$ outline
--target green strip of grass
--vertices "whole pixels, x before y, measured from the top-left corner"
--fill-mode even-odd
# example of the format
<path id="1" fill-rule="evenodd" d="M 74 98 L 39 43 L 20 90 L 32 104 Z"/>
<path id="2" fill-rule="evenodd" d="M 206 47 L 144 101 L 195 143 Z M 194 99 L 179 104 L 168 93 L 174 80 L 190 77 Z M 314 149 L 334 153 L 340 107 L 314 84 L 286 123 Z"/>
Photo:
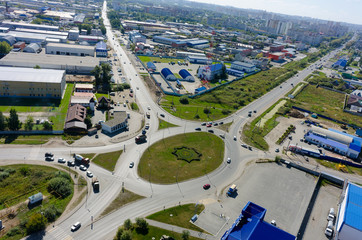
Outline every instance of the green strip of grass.
<path id="1" fill-rule="evenodd" d="M 203 232 L 204 231 L 200 228 L 191 223 L 190 224 L 190 219 L 196 214 L 200 214 L 204 209 L 205 208 L 203 204 L 198 204 L 200 205 L 195 206 L 195 204 L 185 204 L 187 205 L 183 205 L 170 208 L 153 214 L 146 217 L 147 219 L 151 219 L 157 221 L 189 229 L 201 232 Z"/>
<path id="2" fill-rule="evenodd" d="M 111 152 L 107 153 L 99 154 L 92 160 L 92 162 L 110 171 L 113 171 L 118 160 L 123 151 L 124 150 L 119 150 L 121 151 Z"/>
<path id="3" fill-rule="evenodd" d="M 159 119 L 159 124 L 158 128 L 159 130 L 162 129 L 174 127 L 178 127 L 179 126 L 168 122 L 161 119 Z"/>
<path id="4" fill-rule="evenodd" d="M 80 154 L 85 158 L 89 158 L 91 161 L 93 159 L 96 154 L 97 153 L 90 153 L 86 154 Z"/>
<path id="5" fill-rule="evenodd" d="M 61 138 L 53 135 L 1 135 L 0 138 L 0 143 L 3 144 L 25 144 L 38 145 L 47 143 L 50 139 L 55 138 Z"/>
<path id="6" fill-rule="evenodd" d="M 131 105 L 132 110 L 138 111 L 139 109 L 138 105 L 136 104 L 138 103 L 132 102 Z"/>
<path id="7" fill-rule="evenodd" d="M 132 239 L 134 240 L 138 240 L 153 239 L 153 238 L 157 239 L 161 239 L 162 236 L 165 235 L 169 236 L 176 240 L 182 240 L 182 234 L 180 233 L 178 233 L 152 226 L 148 226 L 148 230 L 147 234 L 143 234 L 139 233 L 134 229 L 132 232 Z M 192 240 L 200 240 L 199 238 L 193 237 L 191 236 L 187 239 Z"/>

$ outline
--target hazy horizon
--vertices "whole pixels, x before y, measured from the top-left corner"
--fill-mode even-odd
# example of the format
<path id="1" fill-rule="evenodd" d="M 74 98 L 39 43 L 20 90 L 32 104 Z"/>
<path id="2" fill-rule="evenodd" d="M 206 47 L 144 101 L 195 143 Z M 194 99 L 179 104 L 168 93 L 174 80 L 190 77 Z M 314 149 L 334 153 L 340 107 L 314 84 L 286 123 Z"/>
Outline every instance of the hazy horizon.
<path id="1" fill-rule="evenodd" d="M 213 4 L 227 6 L 232 6 L 240 8 L 248 8 L 252 9 L 265 10 L 269 12 L 309 17 L 332 21 L 343 22 L 362 25 L 362 0 L 346 0 L 342 1 L 332 0 L 255 0 L 251 1 L 239 0 L 231 0 L 227 1 L 221 0 L 190 0 L 196 2 L 211 3 Z"/>

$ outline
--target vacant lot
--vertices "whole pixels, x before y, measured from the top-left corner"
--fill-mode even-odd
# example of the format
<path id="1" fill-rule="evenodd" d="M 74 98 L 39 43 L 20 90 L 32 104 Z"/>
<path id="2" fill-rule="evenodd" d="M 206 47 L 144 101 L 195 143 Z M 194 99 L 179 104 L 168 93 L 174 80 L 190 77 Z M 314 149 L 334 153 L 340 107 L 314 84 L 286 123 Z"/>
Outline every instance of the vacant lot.
<path id="1" fill-rule="evenodd" d="M 295 99 L 291 101 L 293 105 L 309 110 L 316 113 L 320 114 L 342 121 L 360 126 L 362 126 L 362 118 L 342 111 L 344 102 L 345 94 L 343 94 L 317 87 L 313 85 L 308 85 L 303 91 L 299 93 Z"/>
<path id="2" fill-rule="evenodd" d="M 138 166 L 138 174 L 143 178 L 155 183 L 171 184 L 172 183 L 184 181 L 193 178 L 199 177 L 216 169 L 222 162 L 224 154 L 224 143 L 220 138 L 212 134 L 206 133 L 189 133 L 187 134 L 180 134 L 157 142 L 149 147 L 144 153 Z M 189 162 L 186 160 L 178 160 L 176 156 L 171 153 L 175 151 L 175 148 L 186 147 L 190 149 L 177 151 L 178 155 L 188 158 Z M 200 159 L 198 160 L 190 160 L 192 159 Z"/>

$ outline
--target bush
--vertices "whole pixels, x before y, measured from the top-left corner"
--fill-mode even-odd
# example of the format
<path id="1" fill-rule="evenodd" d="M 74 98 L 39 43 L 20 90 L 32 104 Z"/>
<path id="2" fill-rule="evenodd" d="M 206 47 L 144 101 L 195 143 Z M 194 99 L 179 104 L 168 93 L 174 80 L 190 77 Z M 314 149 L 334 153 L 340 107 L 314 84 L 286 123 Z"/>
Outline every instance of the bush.
<path id="1" fill-rule="evenodd" d="M 148 230 L 148 224 L 146 220 L 142 218 L 136 218 L 136 230 L 138 233 L 147 234 Z"/>
<path id="2" fill-rule="evenodd" d="M 200 117 L 197 113 L 194 117 L 195 119 L 199 119 Z"/>
<path id="3" fill-rule="evenodd" d="M 206 114 L 210 114 L 211 112 L 212 111 L 208 108 L 206 106 L 203 110 L 204 113 Z"/>
<path id="4" fill-rule="evenodd" d="M 130 89 L 130 85 L 127 83 L 122 83 L 124 84 L 120 84 L 122 85 L 124 89 Z"/>
<path id="5" fill-rule="evenodd" d="M 3 171 L 6 172 L 10 174 L 12 174 L 16 172 L 16 170 L 12 168 L 8 168 Z"/>
<path id="6" fill-rule="evenodd" d="M 116 236 L 115 235 L 114 240 L 120 240 L 121 237 L 123 233 L 124 229 L 121 227 L 119 227 L 117 231 Z"/>
<path id="7" fill-rule="evenodd" d="M 61 177 L 66 179 L 70 181 L 71 179 L 70 175 L 67 173 L 62 171 L 58 171 L 54 173 L 54 177 Z"/>
<path id="8" fill-rule="evenodd" d="M 57 216 L 59 216 L 61 213 L 62 212 L 53 205 L 51 205 L 44 210 L 44 215 L 48 221 L 48 222 L 52 222 L 56 220 Z"/>
<path id="9" fill-rule="evenodd" d="M 228 115 L 231 111 L 227 109 L 223 109 L 222 112 L 223 115 Z"/>
<path id="10" fill-rule="evenodd" d="M 11 175 L 7 172 L 0 172 L 0 181 L 1 181 L 9 177 Z"/>
<path id="11" fill-rule="evenodd" d="M 60 195 L 63 199 L 64 198 L 68 196 L 72 193 L 72 187 L 69 180 L 66 179 L 62 177 L 55 177 L 49 181 L 47 189 L 50 192 L 57 197 Z"/>
<path id="12" fill-rule="evenodd" d="M 29 167 L 25 166 L 20 168 L 20 172 L 24 177 L 28 175 L 30 172 L 30 171 Z"/>
<path id="13" fill-rule="evenodd" d="M 189 104 L 189 100 L 187 96 L 182 96 L 179 100 L 180 103 L 183 104 Z"/>
<path id="14" fill-rule="evenodd" d="M 26 230 L 27 234 L 29 234 L 37 232 L 41 230 L 45 229 L 46 225 L 47 222 L 45 217 L 41 214 L 40 213 L 36 213 L 32 215 L 31 215 L 28 222 L 26 224 Z"/>
<path id="15" fill-rule="evenodd" d="M 132 229 L 133 225 L 130 219 L 127 219 L 125 220 L 123 225 L 125 230 L 129 230 Z"/>
<path id="16" fill-rule="evenodd" d="M 22 232 L 19 226 L 17 226 L 11 229 L 7 232 L 6 236 L 10 237 L 20 234 L 22 234 Z"/>

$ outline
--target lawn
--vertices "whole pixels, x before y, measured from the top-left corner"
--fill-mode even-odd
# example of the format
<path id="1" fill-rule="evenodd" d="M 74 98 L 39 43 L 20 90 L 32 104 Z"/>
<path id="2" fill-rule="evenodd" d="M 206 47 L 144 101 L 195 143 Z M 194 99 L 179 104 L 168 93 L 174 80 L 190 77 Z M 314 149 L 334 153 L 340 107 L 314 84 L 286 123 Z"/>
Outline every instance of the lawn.
<path id="1" fill-rule="evenodd" d="M 50 99 L 44 98 L 40 99 L 22 98 L 0 98 L 0 112 L 10 112 L 10 109 L 15 109 L 19 113 L 44 112 L 49 113 L 55 115 L 49 117 L 49 120 L 53 122 L 53 130 L 61 130 L 63 129 L 68 107 L 73 89 L 74 84 L 67 84 L 67 87 L 65 91 L 64 96 L 62 100 L 56 99 Z"/>
<path id="2" fill-rule="evenodd" d="M 108 94 L 100 93 L 95 93 L 96 98 L 98 99 L 103 96 L 104 97 L 108 99 L 109 97 L 109 95 Z"/>
<path id="3" fill-rule="evenodd" d="M 55 138 L 61 138 L 54 135 L 0 135 L 0 143 L 3 144 L 27 144 L 36 145 L 43 144 L 49 141 L 50 139 Z"/>
<path id="4" fill-rule="evenodd" d="M 291 100 L 292 105 L 300 107 L 311 111 L 320 114 L 351 124 L 354 124 L 362 127 L 362 118 L 358 116 L 343 112 L 343 106 L 344 102 L 345 94 L 343 94 L 317 87 L 313 85 L 308 85 L 304 90 L 299 93 L 295 99 Z"/>
<path id="5" fill-rule="evenodd" d="M 127 190 L 123 189 L 107 208 L 101 213 L 100 217 L 107 215 L 109 213 L 114 211 L 131 202 L 137 201 L 138 200 L 143 198 L 145 197 L 136 194 Z"/>
<path id="6" fill-rule="evenodd" d="M 189 179 L 196 178 L 211 172 L 221 165 L 224 155 L 224 142 L 218 137 L 213 134 L 202 132 L 199 133 L 192 133 L 182 134 L 167 138 L 157 142 L 149 147 L 144 153 L 138 166 L 138 172 L 139 176 L 154 183 L 169 184 L 185 181 Z M 178 160 L 176 156 L 173 153 L 175 150 L 179 157 L 183 157 L 187 160 Z M 190 149 L 176 149 L 175 148 L 186 147 Z"/>
<path id="7" fill-rule="evenodd" d="M 26 203 L 19 205 L 15 213 L 15 218 L 17 225 L 21 222 L 27 222 L 31 215 L 44 211 L 52 205 L 61 213 L 55 217 L 57 218 L 65 209 L 72 197 L 73 193 L 63 199 L 62 198 L 58 198 L 48 192 L 47 188 L 49 180 L 56 176 L 59 172 L 59 170 L 54 168 L 38 165 L 27 165 L 23 164 L 19 165 L 0 166 L 0 172 L 2 176 L 0 182 L 1 193 L 0 198 L 0 210 L 24 202 L 30 196 L 36 194 L 34 193 L 42 192 L 44 196 L 42 203 L 30 209 L 28 207 Z M 26 236 L 25 228 L 18 226 L 10 228 L 6 228 L 6 235 L 2 235 L 0 239 L 20 239 Z M 4 172 L 10 172 L 9 176 L 4 178 L 3 177 Z M 3 215 L 1 220 L 6 220 L 7 215 Z M 62 173 L 69 176 L 66 172 Z"/>
<path id="8" fill-rule="evenodd" d="M 183 63 L 184 59 L 165 58 L 154 57 L 144 56 L 139 56 L 139 58 L 146 66 L 147 62 L 152 61 L 152 62 L 155 61 L 163 63 L 167 63 L 172 61 L 177 63 L 177 61 L 182 61 Z"/>
<path id="9" fill-rule="evenodd" d="M 159 119 L 159 124 L 158 128 L 159 130 L 162 129 L 174 127 L 178 127 L 178 125 L 173 124 L 161 119 Z"/>
<path id="10" fill-rule="evenodd" d="M 123 151 L 124 150 L 122 150 L 113 152 L 99 154 L 91 161 L 94 163 L 112 172 L 113 171 L 118 160 Z"/>
<path id="11" fill-rule="evenodd" d="M 181 227 L 188 229 L 194 230 L 199 232 L 203 232 L 203 230 L 194 225 L 195 224 L 190 223 L 190 219 L 196 214 L 200 214 L 204 209 L 205 208 L 202 204 L 195 206 L 195 204 L 185 204 L 187 205 L 183 205 L 170 208 L 153 214 L 146 217 L 148 219 L 149 219 Z"/>
<path id="12" fill-rule="evenodd" d="M 132 232 L 132 240 L 136 240 L 155 239 L 161 239 L 162 236 L 165 235 L 169 236 L 176 240 L 182 240 L 182 234 L 180 233 L 178 233 L 152 226 L 149 225 L 147 234 L 145 234 L 137 233 L 135 229 Z M 192 240 L 199 240 L 201 239 L 197 238 L 191 236 L 187 239 Z"/>
<path id="13" fill-rule="evenodd" d="M 215 120 L 223 118 L 255 100 L 291 77 L 297 72 L 295 70 L 282 68 L 274 68 L 269 70 L 260 72 L 229 84 L 225 86 L 222 86 L 209 93 L 206 93 L 193 99 L 189 99 L 189 104 L 181 104 L 179 101 L 179 97 L 166 96 L 161 100 L 161 105 L 165 110 L 174 115 L 184 119 L 188 119 L 192 120 L 199 119 L 203 121 Z M 205 108 L 208 108 L 212 112 L 208 114 L 203 113 Z"/>

